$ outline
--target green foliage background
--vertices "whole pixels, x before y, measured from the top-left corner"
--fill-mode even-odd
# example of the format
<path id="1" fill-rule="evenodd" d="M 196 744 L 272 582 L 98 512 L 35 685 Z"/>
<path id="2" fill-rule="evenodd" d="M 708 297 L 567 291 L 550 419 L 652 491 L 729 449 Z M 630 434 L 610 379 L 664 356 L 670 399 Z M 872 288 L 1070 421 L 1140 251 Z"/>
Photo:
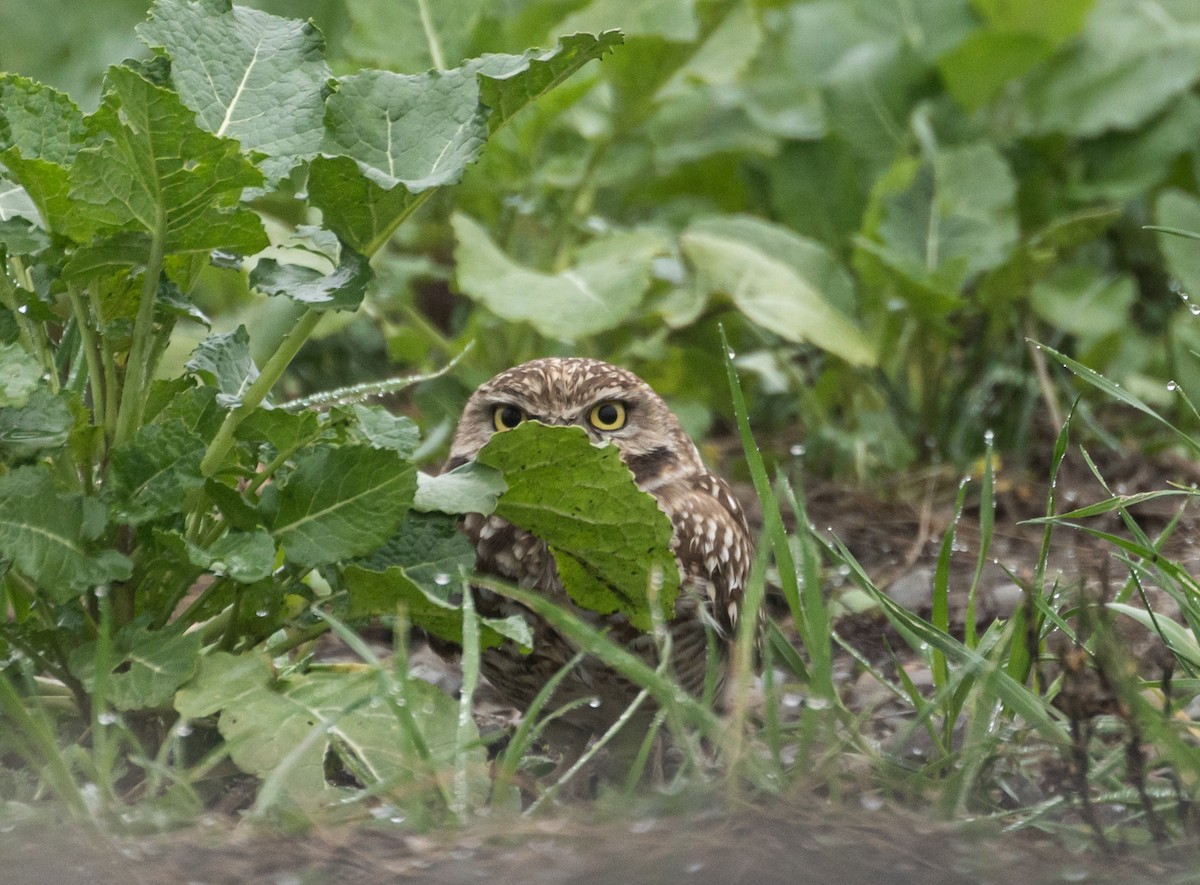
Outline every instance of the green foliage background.
<path id="1" fill-rule="evenodd" d="M 350 73 L 365 65 L 412 73 L 489 52 L 519 52 L 576 30 L 623 29 L 626 45 L 504 129 L 455 191 L 438 195 L 373 263 L 378 274 L 364 315 L 328 320 L 296 366 L 295 389 L 316 389 L 381 376 L 401 367 L 433 368 L 472 338 L 480 343 L 455 380 L 434 385 L 422 406 L 432 421 L 447 420 L 472 383 L 507 365 L 547 352 L 588 353 L 632 365 L 667 395 L 697 433 L 721 413 L 722 380 L 711 359 L 717 318 L 727 321 L 742 368 L 756 377 L 751 402 L 759 429 L 805 445 L 809 469 L 871 475 L 932 457 L 961 461 L 978 454 L 987 428 L 1009 452 L 1025 450 L 1042 405 L 1026 338 L 1062 346 L 1162 409 L 1177 405 L 1163 378 L 1197 390 L 1197 328 L 1179 295 L 1200 286 L 1200 258 L 1193 244 L 1144 230 L 1146 224 L 1195 228 L 1200 221 L 1196 179 L 1200 11 L 1189 1 L 1065 0 L 1047 8 L 1033 1 L 941 0 L 901 6 L 856 0 L 701 0 L 442 2 L 427 5 L 437 41 L 428 41 L 415 0 L 250 4 L 292 17 L 311 15 L 324 31 L 333 72 Z M 5 1 L 0 7 L 0 65 L 66 88 L 87 108 L 105 64 L 145 51 L 132 36 L 145 4 L 63 5 L 61 15 Z M 286 308 L 256 301 L 224 279 L 202 288 L 202 302 L 230 329 L 245 320 L 260 358 L 277 340 Z"/>

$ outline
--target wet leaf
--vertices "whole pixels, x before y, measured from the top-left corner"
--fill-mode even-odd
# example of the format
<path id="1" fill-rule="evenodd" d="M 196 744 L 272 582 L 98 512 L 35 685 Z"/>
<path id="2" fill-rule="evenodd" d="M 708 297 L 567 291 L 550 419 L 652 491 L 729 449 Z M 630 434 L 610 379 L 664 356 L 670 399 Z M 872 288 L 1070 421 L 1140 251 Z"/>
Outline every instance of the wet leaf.
<path id="1" fill-rule="evenodd" d="M 664 614 L 673 613 L 680 575 L 670 548 L 673 526 L 652 495 L 638 489 L 615 446 L 595 446 L 580 427 L 549 427 L 527 421 L 512 430 L 495 434 L 479 453 L 476 460 L 501 472 L 508 487 L 498 500 L 495 514 L 543 539 L 550 547 L 566 590 L 576 604 L 601 613 L 624 611 L 637 628 L 648 631 L 651 626 L 649 590 L 653 581 L 663 581 L 658 597 Z"/>
<path id="2" fill-rule="evenodd" d="M 323 134 L 324 102 L 332 74 L 324 58 L 324 40 L 312 21 L 282 18 L 244 6 L 232 6 L 229 0 L 158 0 L 150 11 L 150 19 L 138 27 L 139 36 L 152 47 L 160 47 L 171 57 L 171 81 L 184 103 L 197 113 L 198 124 L 215 135 L 238 139 L 244 149 L 266 155 L 258 162 L 270 184 L 278 180 L 296 164 L 316 154 Z"/>
<path id="3" fill-rule="evenodd" d="M 133 526 L 155 519 L 178 513 L 187 492 L 204 486 L 204 478 L 200 470 L 200 462 L 206 448 L 205 441 L 187 428 L 180 419 L 163 424 L 153 424 L 142 427 L 130 441 L 112 449 L 109 482 L 105 488 L 105 498 L 120 518 Z"/>
<path id="4" fill-rule="evenodd" d="M 302 454 L 281 487 L 273 485 L 264 490 L 263 507 L 268 514 L 272 535 L 282 544 L 288 561 L 306 568 L 367 554 L 389 538 L 411 505 L 416 486 L 416 468 L 393 452 L 360 445 L 337 448 L 320 447 Z"/>
<path id="5" fill-rule="evenodd" d="M 26 466 L 0 477 L 0 555 L 12 561 L 14 567 L 43 589 L 52 600 L 62 603 L 87 587 L 130 578 L 133 563 L 115 550 L 91 551 L 90 546 L 104 531 L 106 514 L 97 500 L 80 495 L 57 492 L 47 470 Z"/>
<path id="6" fill-rule="evenodd" d="M 268 245 L 261 222 L 255 213 L 226 205 L 246 188 L 262 185 L 262 175 L 241 153 L 237 141 L 217 137 L 196 127 L 194 115 L 172 91 L 154 84 L 129 67 L 114 67 L 108 72 L 104 101 L 88 121 L 89 132 L 103 142 L 80 151 L 71 170 L 71 193 L 76 230 L 116 228 L 164 236 L 167 250 L 178 253 L 224 249 L 250 254 Z"/>

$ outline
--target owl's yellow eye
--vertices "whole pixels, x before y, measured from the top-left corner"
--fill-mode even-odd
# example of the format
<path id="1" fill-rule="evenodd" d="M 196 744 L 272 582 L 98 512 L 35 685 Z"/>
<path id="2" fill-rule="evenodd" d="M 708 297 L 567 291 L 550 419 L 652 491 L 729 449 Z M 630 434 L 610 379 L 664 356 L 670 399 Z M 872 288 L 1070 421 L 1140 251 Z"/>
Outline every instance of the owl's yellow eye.
<path id="1" fill-rule="evenodd" d="M 589 411 L 588 416 L 589 423 L 597 429 L 605 431 L 614 431 L 623 427 L 626 422 L 626 410 L 624 404 L 614 401 L 606 401 L 596 405 Z"/>
<path id="2" fill-rule="evenodd" d="M 501 431 L 513 429 L 524 421 L 526 417 L 525 413 L 519 408 L 513 405 L 498 405 L 493 412 L 493 422 L 496 430 Z"/>

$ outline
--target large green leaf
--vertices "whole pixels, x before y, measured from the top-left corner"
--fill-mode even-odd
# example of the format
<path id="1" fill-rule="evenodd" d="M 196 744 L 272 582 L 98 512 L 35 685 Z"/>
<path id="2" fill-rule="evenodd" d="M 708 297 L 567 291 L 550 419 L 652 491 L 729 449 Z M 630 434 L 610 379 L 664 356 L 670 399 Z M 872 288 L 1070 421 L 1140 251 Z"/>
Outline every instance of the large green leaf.
<path id="1" fill-rule="evenodd" d="M 896 281 L 918 311 L 939 317 L 958 304 L 963 286 L 976 275 L 1004 264 L 1018 244 L 1019 232 L 1016 210 L 1016 181 L 1006 161 L 993 144 L 978 142 L 944 149 L 933 149 L 927 158 L 901 158 L 877 185 L 857 256 L 864 278 L 873 285 Z"/>
<path id="2" fill-rule="evenodd" d="M 772 224 L 746 217 L 698 221 L 685 230 L 680 239 L 683 252 L 695 269 L 697 282 L 704 292 L 725 292 L 742 313 L 761 326 L 789 340 L 812 343 L 857 365 L 873 365 L 877 357 L 871 344 L 841 309 L 853 309 L 855 298 L 852 279 L 822 245 Z"/>
<path id="3" fill-rule="evenodd" d="M 278 180 L 300 161 L 312 157 L 319 148 L 323 132 L 324 103 L 331 73 L 323 57 L 325 42 L 313 22 L 282 18 L 243 6 L 231 6 L 230 0 L 156 0 L 148 21 L 138 26 L 138 33 L 149 45 L 164 49 L 171 59 L 171 81 L 185 104 L 196 112 L 199 125 L 216 135 L 238 139 L 243 148 L 266 155 L 259 163 L 270 183 Z"/>
<path id="4" fill-rule="evenodd" d="M 622 232 L 599 238 L 580 249 L 571 268 L 552 274 L 520 266 L 503 253 L 492 241 L 483 227 L 464 215 L 456 214 L 451 221 L 456 237 L 457 284 L 462 291 L 508 321 L 528 323 L 545 336 L 570 341 L 614 328 L 630 316 L 650 286 L 651 260 L 666 249 L 666 240 L 656 233 Z"/>
<path id="5" fill-rule="evenodd" d="M 0 161 L 9 171 L 9 175 L 22 186 L 24 193 L 36 208 L 42 223 L 51 230 L 65 233 L 71 210 L 69 198 L 69 169 L 77 153 L 88 142 L 83 114 L 67 96 L 46 86 L 15 75 L 4 75 L 0 80 Z M 8 217 L 8 213 L 0 212 L 0 217 Z"/>
<path id="6" fill-rule="evenodd" d="M 638 489 L 615 446 L 594 446 L 585 431 L 577 427 L 548 427 L 529 421 L 512 430 L 495 434 L 478 454 L 477 461 L 501 471 L 508 488 L 498 499 L 496 514 L 539 537 L 549 545 L 568 595 L 580 606 L 602 613 L 623 611 L 638 629 L 649 630 L 652 623 L 649 594 L 652 582 L 661 580 L 660 601 L 664 616 L 672 617 L 680 576 L 671 548 L 672 523 L 651 495 Z"/>
<path id="7" fill-rule="evenodd" d="M 96 500 L 79 495 L 58 493 L 49 474 L 45 469 L 26 467 L 0 477 L 0 555 L 12 562 L 14 567 L 33 581 L 56 601 L 63 602 L 87 587 L 130 578 L 133 563 L 114 550 L 90 551 L 90 544 L 100 536 L 105 526 L 105 510 Z"/>
<path id="8" fill-rule="evenodd" d="M 319 447 L 302 455 L 280 488 L 272 485 L 263 492 L 263 507 L 268 513 L 272 534 L 283 546 L 288 561 L 301 566 L 310 567 L 363 555 L 380 546 L 391 536 L 412 503 L 416 485 L 416 468 L 393 451 L 361 445 L 339 447 Z"/>
<path id="9" fill-rule="evenodd" d="M 88 120 L 90 132 L 107 137 L 97 146 L 80 150 L 71 172 L 71 197 L 86 206 L 75 227 L 121 228 L 163 237 L 168 252 L 207 252 L 218 248 L 248 253 L 264 248 L 268 243 L 259 217 L 248 210 L 227 207 L 245 188 L 262 185 L 262 175 L 242 154 L 236 140 L 220 138 L 198 128 L 193 113 L 181 103 L 177 94 L 154 84 L 129 67 L 113 67 L 108 73 L 104 102 Z"/>
<path id="10" fill-rule="evenodd" d="M 459 530 L 457 518 L 442 515 L 406 518 L 389 541 L 372 554 L 355 562 L 343 571 L 352 616 L 393 615 L 402 605 L 411 622 L 434 635 L 456 643 L 462 642 L 462 579 L 470 572 L 475 560 L 474 548 Z M 527 624 L 519 617 L 504 619 L 480 618 L 480 643 L 484 648 L 500 644 L 507 637 L 527 649 L 531 646 L 532 638 Z"/>
<path id="11" fill-rule="evenodd" d="M 106 700 L 117 710 L 136 710 L 163 706 L 170 701 L 176 690 L 196 673 L 200 656 L 201 638 L 198 633 L 153 632 L 134 630 L 118 634 L 114 656 L 110 658 Z M 70 670 L 90 692 L 95 688 L 95 643 L 88 643 L 77 647 L 70 657 Z"/>
<path id="12" fill-rule="evenodd" d="M 351 246 L 371 257 L 431 189 L 458 182 L 469 164 L 476 160 L 487 137 L 524 106 L 621 41 L 619 34 L 581 35 L 565 38 L 559 47 L 546 51 L 531 51 L 521 56 L 495 55 L 473 60 L 454 70 L 405 75 L 382 71 L 366 71 L 340 79 L 338 91 L 327 101 L 323 153 L 312 162 L 309 185 L 312 203 L 323 211 L 325 224 Z"/>
<path id="13" fill-rule="evenodd" d="M 1187 0 L 1164 0 L 1147 4 L 1137 0 L 1097 0 L 1080 38 L 1029 77 L 1013 98 L 1017 125 L 1026 132 L 1037 134 L 1062 133 L 1077 136 L 1092 136 L 1109 129 L 1132 129 L 1148 120 L 1200 80 L 1200 5 Z"/>
<path id="14" fill-rule="evenodd" d="M 1035 69 L 1037 65 L 1051 57 L 1062 44 L 1080 32 L 1096 0 L 1057 0 L 1052 5 L 1036 0 L 972 0 L 985 22 L 984 27 L 970 35 L 949 52 L 939 57 L 938 66 L 948 91 L 968 110 L 974 110 L 993 100 L 1010 82 Z"/>
<path id="15" fill-rule="evenodd" d="M 329 782 L 327 763 L 339 758 L 348 769 L 369 780 L 368 787 L 386 782 L 399 801 L 422 803 L 436 785 L 426 779 L 452 771 L 458 731 L 458 702 L 422 680 L 408 679 L 404 686 L 404 704 L 429 756 L 425 761 L 407 729 L 400 726 L 395 709 L 385 701 L 379 678 L 368 672 L 316 672 L 274 681 L 268 664 L 263 659 L 217 654 L 204 658 L 197 676 L 179 692 L 177 703 L 182 716 L 198 716 L 220 711 L 219 728 L 234 763 L 243 770 L 264 778 L 276 773 L 286 796 L 303 809 L 314 810 L 350 796 L 353 790 Z M 486 755 L 481 745 L 467 754 L 472 789 L 482 792 L 487 789 Z"/>
<path id="16" fill-rule="evenodd" d="M 109 481 L 105 488 L 105 497 L 119 518 L 131 525 L 137 525 L 154 519 L 179 513 L 183 499 L 188 491 L 200 488 L 205 482 L 200 470 L 200 462 L 206 449 L 205 441 L 187 428 L 182 420 L 173 420 L 166 423 L 143 426 L 128 442 L 112 448 Z"/>

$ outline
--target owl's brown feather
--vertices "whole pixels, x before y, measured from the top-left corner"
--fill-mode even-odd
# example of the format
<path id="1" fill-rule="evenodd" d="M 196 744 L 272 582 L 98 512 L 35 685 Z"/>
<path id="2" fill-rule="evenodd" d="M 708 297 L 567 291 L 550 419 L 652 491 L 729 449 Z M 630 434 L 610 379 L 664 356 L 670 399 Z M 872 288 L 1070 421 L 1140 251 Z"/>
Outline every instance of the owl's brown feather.
<path id="1" fill-rule="evenodd" d="M 707 669 L 708 631 L 716 631 L 717 675 L 722 679 L 753 552 L 745 518 L 727 483 L 707 470 L 696 448 L 664 402 L 640 377 L 598 360 L 550 358 L 519 365 L 482 384 L 469 399 L 454 438 L 447 469 L 472 459 L 495 431 L 495 409 L 513 405 L 526 417 L 546 424 L 582 426 L 596 442 L 615 443 L 640 488 L 653 494 L 674 525 L 672 545 L 683 583 L 669 627 L 672 636 L 670 667 L 675 678 L 693 695 L 702 693 Z M 576 606 L 567 596 L 545 543 L 495 516 L 468 515 L 463 529 L 476 548 L 476 570 L 542 593 L 653 665 L 658 664 L 654 638 L 634 628 L 623 613 L 603 615 Z M 483 651 L 483 674 L 506 701 L 524 710 L 549 679 L 577 653 L 574 644 L 519 604 L 479 587 L 477 608 L 487 618 L 521 614 L 534 628 L 533 652 L 525 654 L 512 642 Z M 639 690 L 594 657 L 587 656 L 564 678 L 551 702 L 551 709 L 577 699 L 593 699 L 567 714 L 566 723 L 592 733 L 611 725 Z M 610 432 L 599 430 L 588 421 L 589 410 L 604 402 L 620 402 L 625 410 L 625 426 Z"/>

